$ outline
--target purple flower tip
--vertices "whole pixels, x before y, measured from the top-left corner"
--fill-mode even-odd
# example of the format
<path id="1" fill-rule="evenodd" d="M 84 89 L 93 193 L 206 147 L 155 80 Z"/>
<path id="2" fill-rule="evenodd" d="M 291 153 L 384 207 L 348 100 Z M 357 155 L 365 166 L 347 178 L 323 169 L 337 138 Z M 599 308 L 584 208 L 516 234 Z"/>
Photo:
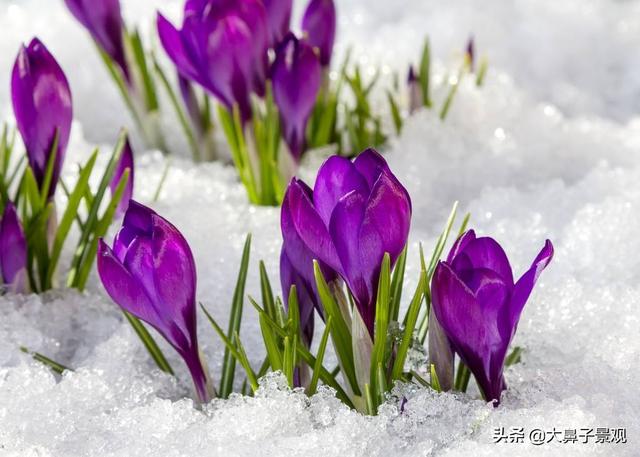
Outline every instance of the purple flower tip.
<path id="1" fill-rule="evenodd" d="M 21 46 L 12 70 L 11 91 L 13 107 L 17 125 L 27 150 L 29 164 L 39 185 L 43 184 L 46 170 L 56 135 L 58 136 L 58 146 L 54 162 L 52 179 L 49 191 L 49 197 L 54 194 L 64 158 L 72 122 L 72 99 L 70 89 L 65 75 L 55 59 L 38 39 L 34 38 L 27 47 Z"/>
<path id="2" fill-rule="evenodd" d="M 125 170 L 129 169 L 129 176 L 121 199 L 116 210 L 116 217 L 119 217 L 125 213 L 133 194 L 134 178 L 134 158 L 133 151 L 130 144 L 129 138 L 127 136 L 125 143 L 120 159 L 116 168 L 109 186 L 112 193 L 114 193 Z"/>
<path id="3" fill-rule="evenodd" d="M 371 334 L 373 330 L 376 294 L 381 264 L 385 253 L 389 253 L 393 264 L 407 242 L 411 216 L 411 201 L 407 191 L 390 170 L 385 160 L 372 148 L 360 154 L 353 162 L 343 157 L 331 156 L 319 170 L 313 191 L 303 182 L 295 178 L 290 183 L 285 194 L 282 210 L 281 226 L 284 240 L 283 248 L 292 264 L 309 279 L 310 259 L 317 259 L 344 279 L 354 298 L 358 309 Z"/>
<path id="4" fill-rule="evenodd" d="M 308 120 L 313 110 L 320 88 L 322 79 L 320 62 L 312 47 L 303 40 L 299 40 L 290 32 L 277 49 L 276 57 L 272 69 L 272 79 L 274 99 L 279 111 L 285 139 L 291 153 L 297 161 L 305 149 L 305 133 Z"/>
<path id="5" fill-rule="evenodd" d="M 452 248 L 446 261 L 439 262 L 435 270 L 432 281 L 433 310 L 441 327 L 451 346 L 473 373 L 486 400 L 499 402 L 502 390 L 506 388 L 503 371 L 507 351 L 515 333 L 522 310 L 540 274 L 550 262 L 553 256 L 553 246 L 548 239 L 530 267 L 518 281 L 514 282 L 511 266 L 503 249 L 494 239 L 487 237 L 477 238 L 473 230 L 469 230 L 458 239 Z"/>
<path id="6" fill-rule="evenodd" d="M 306 36 L 307 41 L 314 47 L 318 48 L 320 53 L 320 61 L 323 67 L 327 67 L 330 65 L 335 38 L 336 28 L 336 10 L 333 0 L 311 0 L 306 9 L 302 21 L 302 29 Z"/>
<path id="7" fill-rule="evenodd" d="M 100 239 L 97 263 L 99 276 L 110 297 L 122 308 L 155 328 L 172 345 L 185 361 L 191 373 L 199 399 L 204 402 L 208 401 L 207 377 L 199 356 L 196 328 L 196 271 L 194 258 L 187 242 L 180 232 L 170 223 L 152 210 L 131 199 L 123 221 L 122 226 L 115 238 L 112 248 Z"/>
<path id="8" fill-rule="evenodd" d="M 27 291 L 27 275 L 26 271 L 27 263 L 27 248 L 25 236 L 14 205 L 9 201 L 5 206 L 0 225 L 0 268 L 2 284 L 8 286 L 11 291 L 18 293 L 22 293 Z"/>
<path id="9" fill-rule="evenodd" d="M 124 49 L 123 39 L 124 29 L 119 0 L 65 0 L 67 7 L 75 17 L 87 30 L 91 35 L 95 41 L 104 51 L 121 69 L 128 82 L 129 80 L 129 72 Z"/>

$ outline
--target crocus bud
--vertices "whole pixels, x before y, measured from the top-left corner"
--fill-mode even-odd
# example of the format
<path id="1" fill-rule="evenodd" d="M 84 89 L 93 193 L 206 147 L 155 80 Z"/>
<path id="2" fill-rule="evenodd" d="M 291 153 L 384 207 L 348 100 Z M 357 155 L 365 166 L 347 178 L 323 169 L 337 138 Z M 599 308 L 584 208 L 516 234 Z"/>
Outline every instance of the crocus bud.
<path id="1" fill-rule="evenodd" d="M 133 151 L 130 145 L 129 139 L 127 136 L 120 159 L 114 173 L 111 181 L 109 185 L 113 195 L 125 170 L 129 169 L 129 176 L 121 199 L 116 210 L 116 217 L 120 217 L 127 209 L 133 194 L 134 178 L 134 162 Z"/>
<path id="2" fill-rule="evenodd" d="M 302 21 L 302 29 L 309 44 L 319 49 L 320 57 L 320 61 L 323 67 L 327 67 L 330 65 L 335 37 L 336 27 L 336 10 L 333 0 L 311 0 L 306 9 Z"/>
<path id="3" fill-rule="evenodd" d="M 119 0 L 65 0 L 67 7 L 75 17 L 87 30 L 95 41 L 100 47 L 118 66 L 121 70 L 127 81 L 129 81 L 129 71 L 126 59 L 123 41 L 124 27 Z"/>
<path id="4" fill-rule="evenodd" d="M 169 222 L 147 207 L 131 200 L 120 229 L 111 248 L 101 239 L 99 245 L 97 264 L 101 281 L 111 298 L 122 308 L 155 328 L 181 355 L 190 371 L 199 400 L 206 403 L 211 395 L 206 371 L 200 358 L 196 330 L 196 267 L 190 247 L 180 232 Z"/>
<path id="5" fill-rule="evenodd" d="M 262 0 L 266 9 L 270 35 L 270 39 L 271 47 L 276 47 L 284 37 L 290 29 L 290 22 L 292 10 L 292 0 Z"/>
<path id="6" fill-rule="evenodd" d="M 466 62 L 470 71 L 473 72 L 475 68 L 475 49 L 473 36 L 468 40 L 465 55 Z"/>
<path id="7" fill-rule="evenodd" d="M 25 236 L 14 206 L 10 201 L 5 206 L 0 225 L 0 268 L 2 284 L 8 287 L 9 290 L 15 293 L 22 293 L 27 292 L 27 248 Z"/>
<path id="8" fill-rule="evenodd" d="M 446 261 L 440 261 L 435 269 L 431 285 L 433 310 L 439 323 L 453 348 L 474 375 L 485 399 L 499 402 L 502 392 L 506 387 L 503 375 L 504 364 L 509 345 L 514 336 L 522 310 L 540 274 L 553 258 L 553 247 L 549 239 L 525 274 L 515 284 L 510 264 L 504 251 L 494 239 L 487 237 L 477 238 L 474 231 L 470 230 L 463 234 L 453 246 Z"/>
<path id="9" fill-rule="evenodd" d="M 163 47 L 182 75 L 198 83 L 215 96 L 230 110 L 237 103 L 243 120 L 248 120 L 252 116 L 249 96 L 252 89 L 259 94 L 263 94 L 267 60 L 268 36 L 265 7 L 257 0 L 242 2 L 218 0 L 190 0 L 185 7 L 185 15 L 182 27 L 179 31 L 159 13 L 157 20 L 157 28 Z"/>
<path id="10" fill-rule="evenodd" d="M 293 178 L 284 197 L 290 211 L 293 229 L 301 241 L 315 258 L 323 262 L 338 273 L 345 281 L 356 303 L 357 308 L 371 336 L 374 329 L 376 296 L 381 264 L 385 253 L 389 253 L 393 265 L 405 246 L 408 237 L 411 215 L 411 200 L 406 190 L 390 170 L 386 162 L 376 151 L 369 149 L 360 154 L 353 163 L 344 157 L 332 156 L 323 164 L 318 173 L 313 192 L 300 180 Z"/>
<path id="11" fill-rule="evenodd" d="M 26 147 L 29 164 L 39 185 L 43 185 L 47 166 L 57 134 L 57 152 L 55 158 L 51 183 L 49 189 L 49 197 L 54 194 L 64 158 L 72 122 L 72 101 L 70 89 L 64 73 L 54 58 L 38 39 L 34 38 L 27 47 L 21 46 L 13 68 L 11 88 L 13 105 L 17 126 Z"/>
<path id="12" fill-rule="evenodd" d="M 322 82 L 321 66 L 318 57 L 312 48 L 302 40 L 298 40 L 294 35 L 289 33 L 278 48 L 275 61 L 272 68 L 273 97 L 279 110 L 285 140 L 294 159 L 299 160 L 305 148 L 305 133 L 308 120 L 313 111 Z"/>
<path id="13" fill-rule="evenodd" d="M 423 106 L 423 97 L 422 88 L 419 79 L 414 70 L 414 66 L 410 65 L 407 80 L 408 89 L 409 93 L 409 111 L 411 114 Z"/>

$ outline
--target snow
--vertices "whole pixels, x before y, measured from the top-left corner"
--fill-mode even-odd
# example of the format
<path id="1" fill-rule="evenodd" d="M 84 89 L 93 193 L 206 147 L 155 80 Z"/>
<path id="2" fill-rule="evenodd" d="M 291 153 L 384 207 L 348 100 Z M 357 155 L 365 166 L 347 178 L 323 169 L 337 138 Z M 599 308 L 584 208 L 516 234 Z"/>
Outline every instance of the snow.
<path id="1" fill-rule="evenodd" d="M 484 404 L 472 388 L 468 395 L 439 394 L 419 389 L 395 392 L 408 398 L 402 415 L 393 400 L 373 419 L 348 410 L 326 390 L 310 399 L 282 388 L 282 380 L 270 375 L 255 398 L 237 396 L 228 401 L 215 401 L 201 410 L 193 407 L 189 377 L 177 356 L 163 344 L 178 377 L 173 379 L 158 371 L 115 305 L 106 296 L 94 275 L 86 293 L 55 291 L 42 296 L 0 296 L 0 456 L 102 456 L 282 455 L 303 456 L 438 455 L 638 455 L 640 397 L 636 381 L 640 373 L 640 240 L 636 235 L 640 217 L 640 118 L 634 117 L 640 98 L 639 48 L 638 1 L 493 2 L 400 0 L 396 2 L 345 0 L 337 4 L 341 14 L 339 54 L 352 42 L 360 62 L 367 67 L 381 62 L 395 70 L 418 58 L 423 33 L 429 32 L 437 59 L 437 79 L 456 66 L 466 38 L 473 33 L 480 53 L 490 57 L 490 70 L 481 91 L 464 79 L 445 124 L 432 111 L 421 112 L 409 120 L 403 133 L 385 150 L 389 164 L 413 196 L 414 212 L 406 290 L 417 281 L 417 243 L 432 247 L 454 199 L 472 214 L 472 227 L 501 241 L 519 274 L 525 270 L 547 237 L 553 240 L 557 253 L 526 306 L 515 343 L 524 348 L 523 362 L 507 370 L 508 389 L 498 410 Z M 250 207 L 231 167 L 216 163 L 194 166 L 187 160 L 175 158 L 158 202 L 150 203 L 165 164 L 160 153 L 149 151 L 137 157 L 136 196 L 176 224 L 192 245 L 198 268 L 198 299 L 223 323 L 230 304 L 245 235 L 254 234 L 247 294 L 259 295 L 257 260 L 264 259 L 275 287 L 280 239 L 278 209 Z M 85 159 L 97 143 L 107 152 L 127 115 L 84 33 L 71 19 L 60 2 L 0 0 L 0 114 L 9 120 L 8 76 L 18 44 L 38 33 L 66 69 L 74 92 L 76 116 L 67 162 L 66 175 L 72 176 L 74 162 Z M 495 427 L 535 429 L 627 428 L 628 444 L 493 444 L 492 435 Z M 177 18 L 177 2 L 124 2 L 125 15 L 148 29 L 156 6 Z M 213 376 L 219 373 L 223 347 L 201 314 L 198 333 Z M 246 307 L 241 335 L 255 365 L 260 361 L 260 334 L 253 309 Z M 23 344 L 77 370 L 59 377 L 16 349 Z M 312 156 L 301 173 L 311 177 L 322 158 Z M 167 120 L 172 139 L 181 132 Z M 445 97 L 441 89 L 434 95 L 438 104 Z"/>

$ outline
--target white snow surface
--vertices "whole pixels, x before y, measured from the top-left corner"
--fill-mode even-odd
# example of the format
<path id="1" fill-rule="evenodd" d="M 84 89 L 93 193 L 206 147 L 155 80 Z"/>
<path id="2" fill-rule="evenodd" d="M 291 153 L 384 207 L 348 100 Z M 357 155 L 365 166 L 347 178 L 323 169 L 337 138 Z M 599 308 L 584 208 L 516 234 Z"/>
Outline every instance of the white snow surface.
<path id="1" fill-rule="evenodd" d="M 380 64 L 404 74 L 407 62 L 418 59 L 424 33 L 430 33 L 437 59 L 436 79 L 443 80 L 446 68 L 455 68 L 467 36 L 475 35 L 478 52 L 489 57 L 491 67 L 482 90 L 464 79 L 445 124 L 431 111 L 418 112 L 384 151 L 392 169 L 412 194 L 414 209 L 406 290 L 416 287 L 418 242 L 431 249 L 454 200 L 472 214 L 471 224 L 479 233 L 492 235 L 503 244 L 518 274 L 524 271 L 548 237 L 555 243 L 556 257 L 542 276 L 522 316 L 515 343 L 525 349 L 522 362 L 506 370 L 509 388 L 499 409 L 484 404 L 472 388 L 468 395 L 435 393 L 420 389 L 398 392 L 409 399 L 402 414 L 393 400 L 373 419 L 348 410 L 326 390 L 310 399 L 282 387 L 282 380 L 270 375 L 255 398 L 237 396 L 195 409 L 188 375 L 176 355 L 163 343 L 178 378 L 171 378 L 158 370 L 94 274 L 86 293 L 60 290 L 41 296 L 0 296 L 0 456 L 297 456 L 640 455 L 640 397 L 637 382 L 640 372 L 640 242 L 640 118 L 633 118 L 640 104 L 639 38 L 640 1 L 457 1 L 407 0 L 389 1 L 338 0 L 340 19 L 338 53 L 352 43 L 359 61 L 368 68 Z M 135 198 L 151 205 L 184 233 L 197 257 L 199 299 L 225 325 L 245 234 L 254 234 L 247 294 L 259 296 L 257 260 L 264 259 L 276 287 L 280 238 L 278 209 L 250 207 L 231 167 L 217 163 L 195 166 L 187 160 L 175 159 L 158 202 L 150 203 L 165 162 L 159 152 L 138 150 Z M 61 1 L 39 0 L 0 1 L 0 114 L 10 120 L 9 73 L 18 44 L 37 34 L 50 48 L 68 74 L 74 95 L 76 119 L 66 163 L 67 177 L 98 143 L 106 152 L 127 116 L 84 31 L 70 18 Z M 491 442 L 494 427 L 557 430 L 606 427 L 627 429 L 628 444 L 497 444 Z M 157 7 L 178 18 L 179 3 L 124 0 L 126 19 L 148 31 Z M 214 378 L 219 371 L 223 345 L 200 313 L 199 338 Z M 241 335 L 255 365 L 261 360 L 260 333 L 253 308 L 246 306 Z M 18 350 L 23 344 L 77 370 L 60 377 Z M 312 156 L 300 173 L 312 178 L 321 158 Z M 181 133 L 169 118 L 166 125 L 171 141 Z"/>

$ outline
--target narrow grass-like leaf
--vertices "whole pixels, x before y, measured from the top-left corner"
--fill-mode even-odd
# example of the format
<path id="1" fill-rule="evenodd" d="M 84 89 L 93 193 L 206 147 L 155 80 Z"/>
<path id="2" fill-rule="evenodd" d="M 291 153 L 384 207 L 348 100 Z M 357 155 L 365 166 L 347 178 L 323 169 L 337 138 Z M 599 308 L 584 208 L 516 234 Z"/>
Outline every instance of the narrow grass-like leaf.
<path id="1" fill-rule="evenodd" d="M 406 315 L 402 339 L 396 353 L 396 356 L 392 370 L 391 379 L 392 382 L 401 378 L 403 371 L 405 361 L 412 341 L 416 323 L 422 301 L 424 290 L 424 284 L 426 281 L 426 272 L 422 270 L 418 285 L 410 304 Z"/>
<path id="2" fill-rule="evenodd" d="M 451 85 L 446 98 L 441 109 L 440 114 L 440 119 L 444 121 L 447 116 L 452 104 L 454 98 L 456 94 L 461 81 L 465 73 L 461 68 L 455 80 Z"/>
<path id="3" fill-rule="evenodd" d="M 274 371 L 283 370 L 283 356 L 281 352 L 280 346 L 267 320 L 266 313 L 261 312 L 259 315 L 260 326 L 266 351 L 270 362 L 271 368 Z"/>
<path id="4" fill-rule="evenodd" d="M 456 374 L 456 378 L 454 382 L 454 389 L 462 392 L 466 392 L 470 378 L 471 372 L 461 359 L 459 362 Z"/>
<path id="5" fill-rule="evenodd" d="M 169 374 L 173 375 L 174 373 L 169 363 L 154 339 L 140 320 L 128 312 L 123 309 L 123 313 L 134 330 L 157 365 L 159 369 Z"/>
<path id="6" fill-rule="evenodd" d="M 428 37 L 427 37 L 424 44 L 423 51 L 420 64 L 419 76 L 420 82 L 423 98 L 423 105 L 429 109 L 432 105 L 430 98 L 430 70 L 431 60 L 430 45 Z"/>
<path id="7" fill-rule="evenodd" d="M 275 318 L 275 308 L 274 297 L 272 289 L 265 266 L 264 262 L 260 260 L 259 265 L 260 278 L 262 301 L 265 311 L 270 317 Z"/>
<path id="8" fill-rule="evenodd" d="M 40 190 L 41 194 L 42 205 L 44 206 L 49 197 L 49 191 L 51 187 L 52 183 L 53 171 L 58 153 L 59 131 L 57 127 L 55 130 L 53 142 L 50 150 L 45 171 L 44 179 Z"/>
<path id="9" fill-rule="evenodd" d="M 402 130 L 403 122 L 398 105 L 393 95 L 390 91 L 387 91 L 387 98 L 391 113 L 395 129 L 396 135 L 400 134 Z"/>
<path id="10" fill-rule="evenodd" d="M 294 343 L 290 337 L 285 337 L 284 339 L 283 366 L 282 371 L 287 380 L 289 387 L 293 388 L 294 376 L 294 371 L 295 367 L 294 362 Z"/>
<path id="11" fill-rule="evenodd" d="M 251 387 L 254 392 L 259 388 L 258 380 L 251 366 L 245 350 L 243 345 L 237 332 L 234 332 L 234 341 L 237 347 L 238 360 L 245 371 Z"/>
<path id="12" fill-rule="evenodd" d="M 335 375 L 326 370 L 324 367 L 321 367 L 319 377 L 322 382 L 336 390 L 337 397 L 350 407 L 355 408 L 350 398 L 336 380 Z M 265 321 L 279 337 L 283 338 L 287 336 L 287 334 L 283 328 L 274 320 L 267 316 L 263 309 L 253 300 L 250 297 L 250 301 Z M 316 366 L 316 359 L 304 345 L 298 345 L 296 349 L 299 357 L 309 366 Z"/>
<path id="13" fill-rule="evenodd" d="M 140 73 L 143 89 L 144 87 L 145 102 L 147 111 L 158 111 L 159 105 L 153 80 L 148 67 L 145 52 L 143 48 L 141 39 L 137 29 L 134 29 L 133 33 L 125 35 L 128 35 L 136 66 Z"/>
<path id="14" fill-rule="evenodd" d="M 486 57 L 483 57 L 480 62 L 479 68 L 476 77 L 476 86 L 480 87 L 483 85 L 486 74 L 488 67 L 488 61 Z"/>
<path id="15" fill-rule="evenodd" d="M 377 293 L 375 317 L 374 343 L 371 355 L 370 370 L 370 386 L 372 391 L 377 397 L 373 399 L 376 407 L 382 399 L 378 395 L 383 387 L 378 385 L 377 374 L 378 367 L 385 364 L 384 356 L 386 347 L 389 321 L 390 291 L 390 257 L 388 253 L 385 253 L 381 267 Z"/>
<path id="16" fill-rule="evenodd" d="M 248 234 L 245 241 L 238 278 L 236 282 L 231 308 L 227 337 L 230 341 L 235 332 L 239 334 L 242 316 L 244 297 L 244 293 L 247 275 L 251 244 L 251 234 Z M 227 348 L 225 350 L 222 369 L 220 388 L 219 390 L 221 398 L 227 398 L 232 391 L 235 372 L 235 359 Z"/>
<path id="17" fill-rule="evenodd" d="M 437 374 L 436 369 L 434 364 L 430 364 L 430 371 L 431 387 L 438 392 L 442 391 L 440 383 Z"/>
<path id="18" fill-rule="evenodd" d="M 312 377 L 308 387 L 307 388 L 306 393 L 310 396 L 316 393 L 319 378 L 330 333 L 333 318 L 329 316 L 326 322 L 325 326 L 319 346 L 318 351 L 313 369 Z"/>
<path id="19" fill-rule="evenodd" d="M 458 201 L 454 202 L 454 203 L 450 213 L 447 219 L 443 232 L 439 236 L 435 247 L 430 260 L 429 265 L 427 270 L 428 278 L 431 279 L 437 263 L 443 251 L 445 246 L 453 224 L 456 216 L 458 205 Z"/>
<path id="20" fill-rule="evenodd" d="M 256 390 L 258 386 L 256 377 L 248 363 L 246 355 L 238 337 L 234 333 L 234 339 L 238 345 L 237 347 L 227 336 L 211 315 L 200 302 L 200 306 L 212 326 L 225 345 L 226 349 L 231 353 L 236 360 L 240 361 L 251 383 L 253 389 L 254 385 Z M 255 380 L 255 385 L 252 380 Z"/>
<path id="21" fill-rule="evenodd" d="M 396 262 L 391 283 L 391 301 L 390 321 L 398 321 L 398 317 L 399 313 L 403 287 L 407 253 L 408 246 L 406 244 Z"/>
<path id="22" fill-rule="evenodd" d="M 359 389 L 355 371 L 353 350 L 350 331 L 346 323 L 334 298 L 331 294 L 328 286 L 317 261 L 314 260 L 314 274 L 318 291 L 326 316 L 332 316 L 334 320 L 331 333 L 333 343 L 341 365 L 341 368 L 347 379 L 354 393 L 359 394 Z"/>
<path id="23" fill-rule="evenodd" d="M 30 351 L 25 347 L 21 346 L 20 349 L 23 352 L 31 356 L 35 360 L 45 365 L 58 374 L 62 375 L 66 371 L 75 371 L 37 352 Z"/>
<path id="24" fill-rule="evenodd" d="M 160 196 L 163 187 L 165 183 L 168 176 L 169 170 L 172 163 L 172 159 L 167 157 L 163 171 L 155 191 L 152 200 L 153 202 L 157 202 Z"/>
<path id="25" fill-rule="evenodd" d="M 520 363 L 523 350 L 520 346 L 516 346 L 507 357 L 505 361 L 505 366 L 509 366 L 514 365 L 518 363 Z"/>

